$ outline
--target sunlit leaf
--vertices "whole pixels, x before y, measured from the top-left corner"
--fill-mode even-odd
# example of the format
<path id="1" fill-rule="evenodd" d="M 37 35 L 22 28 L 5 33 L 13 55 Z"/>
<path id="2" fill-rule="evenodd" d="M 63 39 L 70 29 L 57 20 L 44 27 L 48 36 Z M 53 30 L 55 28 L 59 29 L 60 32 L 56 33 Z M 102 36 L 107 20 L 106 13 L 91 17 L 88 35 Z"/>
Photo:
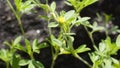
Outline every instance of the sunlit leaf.
<path id="1" fill-rule="evenodd" d="M 67 12 L 64 17 L 65 19 L 66 20 L 67 20 L 73 16 L 75 12 L 74 10 L 71 10 Z"/>
<path id="2" fill-rule="evenodd" d="M 30 41 L 26 39 L 25 38 L 26 49 L 27 47 L 27 52 L 30 56 L 31 53 L 32 48 L 31 50 L 31 48 Z"/>
<path id="3" fill-rule="evenodd" d="M 86 45 L 82 45 L 78 47 L 75 51 L 77 53 L 81 53 L 87 51 L 91 50 L 89 49 L 91 48 L 87 48 Z"/>
<path id="4" fill-rule="evenodd" d="M 20 36 L 15 39 L 13 44 L 16 45 L 21 41 L 22 37 Z"/>
<path id="5" fill-rule="evenodd" d="M 44 66 L 41 62 L 37 61 L 33 61 L 34 66 L 37 68 L 44 68 Z"/>
<path id="6" fill-rule="evenodd" d="M 58 26 L 59 24 L 55 22 L 52 22 L 48 24 L 48 27 L 50 27 L 54 28 Z"/>
<path id="7" fill-rule="evenodd" d="M 20 58 L 21 57 L 17 55 L 13 55 L 12 62 L 12 68 L 20 68 L 19 64 Z"/>
<path id="8" fill-rule="evenodd" d="M 19 65 L 21 66 L 25 66 L 29 64 L 30 62 L 30 60 L 22 59 L 24 60 L 20 60 Z"/>
<path id="9" fill-rule="evenodd" d="M 17 45 L 15 48 L 22 51 L 26 52 L 26 51 L 25 47 L 21 45 Z"/>
<path id="10" fill-rule="evenodd" d="M 28 68 L 36 68 L 32 61 L 33 60 L 31 60 L 28 66 Z"/>
<path id="11" fill-rule="evenodd" d="M 119 48 L 120 46 L 120 36 L 119 34 L 116 40 L 116 44 Z"/>
<path id="12" fill-rule="evenodd" d="M 50 7 L 52 11 L 53 12 L 54 12 L 56 8 L 56 4 L 57 3 L 53 2 L 52 3 L 50 6 Z"/>

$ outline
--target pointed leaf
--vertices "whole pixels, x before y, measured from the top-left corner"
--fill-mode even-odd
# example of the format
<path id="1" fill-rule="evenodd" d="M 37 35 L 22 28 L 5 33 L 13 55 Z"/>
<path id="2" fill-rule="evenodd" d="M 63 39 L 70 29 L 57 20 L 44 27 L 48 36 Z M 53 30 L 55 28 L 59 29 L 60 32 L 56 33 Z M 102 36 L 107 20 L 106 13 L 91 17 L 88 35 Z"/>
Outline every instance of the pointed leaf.
<path id="1" fill-rule="evenodd" d="M 97 1 L 99 0 L 83 0 L 86 2 L 84 3 L 86 7 L 87 6 L 88 6 L 96 2 Z"/>
<path id="2" fill-rule="evenodd" d="M 116 44 L 119 48 L 120 46 L 120 36 L 119 34 L 116 40 Z"/>
<path id="3" fill-rule="evenodd" d="M 20 36 L 18 37 L 14 40 L 13 45 L 16 45 L 21 41 L 22 37 Z"/>
<path id="4" fill-rule="evenodd" d="M 39 15 L 38 17 L 45 20 L 49 20 L 49 18 L 50 17 L 46 16 Z"/>
<path id="5" fill-rule="evenodd" d="M 28 68 L 36 68 L 32 61 L 33 60 L 31 60 L 28 66 Z"/>
<path id="6" fill-rule="evenodd" d="M 44 68 L 43 64 L 41 62 L 37 61 L 33 61 L 33 63 L 35 67 L 36 68 Z"/>
<path id="7" fill-rule="evenodd" d="M 33 47 L 33 52 L 39 53 L 40 51 L 38 45 L 38 40 L 36 38 L 33 42 L 32 49 Z"/>
<path id="8" fill-rule="evenodd" d="M 27 53 L 30 54 L 31 54 L 31 50 L 33 50 L 31 48 L 30 41 L 26 39 L 25 40 L 26 47 L 27 49 Z"/>
<path id="9" fill-rule="evenodd" d="M 73 18 L 73 16 L 75 12 L 74 10 L 71 10 L 67 12 L 64 17 L 66 21 L 67 20 L 70 19 L 72 16 Z"/>
<path id="10" fill-rule="evenodd" d="M 20 60 L 19 65 L 21 66 L 25 66 L 29 64 L 30 62 L 30 60 L 28 60 L 22 59 L 24 60 Z"/>
<path id="11" fill-rule="evenodd" d="M 7 41 L 5 41 L 4 44 L 10 47 L 13 45 L 11 44 Z"/>
<path id="12" fill-rule="evenodd" d="M 60 25 L 55 22 L 52 22 L 48 24 L 48 27 L 53 27 L 54 28 L 58 26 L 58 25 Z"/>
<path id="13" fill-rule="evenodd" d="M 20 58 L 20 56 L 14 55 L 13 54 L 12 63 L 12 68 L 20 68 L 19 64 Z"/>
<path id="14" fill-rule="evenodd" d="M 57 3 L 53 2 L 52 3 L 50 6 L 50 7 L 52 11 L 53 12 L 54 12 L 56 8 L 56 4 Z"/>
<path id="15" fill-rule="evenodd" d="M 77 53 L 81 53 L 87 51 L 91 50 L 89 49 L 91 48 L 87 48 L 86 45 L 82 45 L 78 47 L 75 51 Z"/>
<path id="16" fill-rule="evenodd" d="M 26 52 L 26 49 L 21 45 L 17 45 L 15 48 L 22 51 Z"/>

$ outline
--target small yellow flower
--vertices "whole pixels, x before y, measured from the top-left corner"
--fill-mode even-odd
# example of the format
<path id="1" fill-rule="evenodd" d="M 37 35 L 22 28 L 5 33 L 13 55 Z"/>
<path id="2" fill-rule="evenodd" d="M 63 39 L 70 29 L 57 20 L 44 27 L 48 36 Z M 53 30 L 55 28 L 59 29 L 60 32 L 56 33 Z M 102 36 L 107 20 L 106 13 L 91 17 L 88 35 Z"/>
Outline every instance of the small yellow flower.
<path id="1" fill-rule="evenodd" d="M 59 18 L 58 16 L 58 22 L 62 24 L 62 23 L 66 22 L 65 21 L 64 17 L 60 16 Z"/>

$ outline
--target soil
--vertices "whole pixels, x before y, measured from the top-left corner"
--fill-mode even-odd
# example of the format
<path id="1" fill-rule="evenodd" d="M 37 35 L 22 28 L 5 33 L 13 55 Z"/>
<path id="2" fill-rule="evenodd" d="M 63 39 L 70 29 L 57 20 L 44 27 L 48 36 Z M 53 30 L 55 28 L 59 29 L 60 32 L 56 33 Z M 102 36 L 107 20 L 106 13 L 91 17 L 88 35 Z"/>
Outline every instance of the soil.
<path id="1" fill-rule="evenodd" d="M 21 32 L 16 19 L 14 15 L 11 11 L 9 7 L 6 2 L 6 0 L 0 0 L 0 48 L 4 47 L 3 44 L 4 41 L 9 41 L 22 34 L 21 33 Z M 32 40 L 36 38 L 39 39 L 39 42 L 43 41 L 46 36 L 47 38 L 48 34 L 46 21 L 43 20 L 39 18 L 38 17 L 39 14 L 41 14 L 45 13 L 40 10 L 42 9 L 37 9 L 39 12 L 36 13 L 23 15 L 22 19 L 22 23 L 24 28 L 25 33 L 28 39 L 32 41 Z M 93 21 L 96 16 L 96 12 L 102 13 L 104 12 L 108 14 L 112 14 L 114 18 L 115 19 L 111 22 L 115 25 L 118 25 L 120 28 L 120 0 L 100 0 L 99 2 L 95 3 L 92 5 L 88 7 L 87 7 L 81 12 L 81 16 L 90 16 Z M 62 55 L 58 57 L 55 64 L 55 68 L 88 68 L 85 64 L 78 60 L 73 57 L 74 56 L 68 55 Z M 75 48 L 79 46 L 81 44 L 87 43 L 88 47 L 92 48 L 91 44 L 90 39 L 89 40 L 86 32 L 82 26 L 80 26 L 76 28 L 74 32 L 76 32 L 77 33 L 75 37 L 75 43 L 74 41 Z M 51 52 L 50 48 L 44 48 L 46 49 L 42 49 L 40 54 L 35 54 L 36 59 L 41 61 L 45 66 L 45 68 L 50 68 L 51 60 Z M 63 4 L 63 0 L 55 0 L 57 4 L 58 8 L 56 9 L 59 11 L 62 9 L 67 10 L 74 9 L 71 7 L 64 7 L 67 5 Z M 97 45 L 100 41 L 100 40 L 105 38 L 105 37 L 104 33 L 96 33 L 94 36 Z M 89 61 L 88 55 L 85 52 L 84 54 L 80 54 L 82 57 L 88 61 Z M 0 62 L 0 68 L 5 68 L 5 64 L 1 61 Z M 116 35 L 109 35 L 114 39 Z M 42 0 L 43 2 L 46 0 Z M 49 2 L 54 1 L 52 0 Z M 23 55 L 25 55 L 24 52 Z M 118 57 L 120 56 L 119 54 Z M 98 37 L 99 35 L 99 39 Z"/>

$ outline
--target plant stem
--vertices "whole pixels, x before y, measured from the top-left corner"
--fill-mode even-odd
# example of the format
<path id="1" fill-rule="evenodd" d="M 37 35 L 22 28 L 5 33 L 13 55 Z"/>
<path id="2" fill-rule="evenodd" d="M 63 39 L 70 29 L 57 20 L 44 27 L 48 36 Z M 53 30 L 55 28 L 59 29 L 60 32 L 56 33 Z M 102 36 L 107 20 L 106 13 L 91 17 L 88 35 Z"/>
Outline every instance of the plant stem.
<path id="1" fill-rule="evenodd" d="M 55 61 L 54 58 L 52 59 L 51 68 L 54 68 Z"/>
<path id="2" fill-rule="evenodd" d="M 54 49 L 51 45 L 52 55 L 52 60 L 51 67 L 49 68 L 54 68 L 55 60 L 56 60 L 58 56 L 58 52 L 57 49 L 54 53 Z"/>
<path id="3" fill-rule="evenodd" d="M 9 62 L 7 60 L 6 64 L 6 68 L 9 68 Z"/>
<path id="4" fill-rule="evenodd" d="M 58 55 L 56 54 L 54 54 L 52 59 L 51 68 L 54 68 L 55 60 L 56 60 Z"/>
<path id="5" fill-rule="evenodd" d="M 76 54 L 75 56 L 74 54 L 75 57 L 84 63 L 90 68 L 92 68 L 92 65 L 91 65 L 85 60 Z"/>
<path id="6" fill-rule="evenodd" d="M 97 50 L 97 46 L 96 48 L 94 40 L 92 36 L 93 32 L 89 32 L 86 26 L 84 26 L 85 30 L 87 31 L 88 35 L 91 40 L 92 43 L 95 50 Z"/>
<path id="7" fill-rule="evenodd" d="M 19 26 L 23 36 L 25 37 L 25 33 L 23 28 L 22 23 L 20 18 L 17 18 Z"/>
<path id="8" fill-rule="evenodd" d="M 33 54 L 31 54 L 30 57 L 32 60 L 35 60 Z"/>
<path id="9" fill-rule="evenodd" d="M 25 35 L 23 27 L 21 22 L 21 18 L 19 14 L 15 11 L 9 0 L 6 0 L 7 2 L 14 14 L 17 19 L 18 23 L 20 27 L 20 29 L 24 37 L 25 37 Z"/>

